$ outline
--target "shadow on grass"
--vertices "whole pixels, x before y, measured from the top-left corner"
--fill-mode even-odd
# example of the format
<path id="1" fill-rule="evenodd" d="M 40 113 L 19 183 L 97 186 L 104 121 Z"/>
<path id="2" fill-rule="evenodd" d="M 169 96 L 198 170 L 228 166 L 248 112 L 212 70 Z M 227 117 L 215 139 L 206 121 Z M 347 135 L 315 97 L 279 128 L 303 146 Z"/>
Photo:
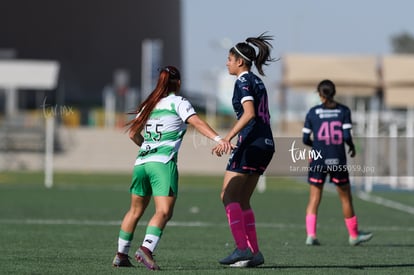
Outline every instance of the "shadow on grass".
<path id="1" fill-rule="evenodd" d="M 219 265 L 212 267 L 201 267 L 199 266 L 195 269 L 194 266 L 181 266 L 178 268 L 170 268 L 172 267 L 161 268 L 164 270 L 186 271 L 191 270 L 198 270 L 196 271 L 207 270 L 211 271 L 214 270 L 218 271 L 223 270 L 242 270 L 249 271 L 272 270 L 279 270 L 310 269 L 308 270 L 317 269 L 346 269 L 361 270 L 377 268 L 387 269 L 388 268 L 410 268 L 414 267 L 414 262 L 409 264 L 377 264 L 355 265 L 302 265 L 268 265 L 260 266 L 253 268 L 241 268 Z"/>
<path id="2" fill-rule="evenodd" d="M 258 269 L 333 269 L 338 268 L 355 269 L 359 269 L 364 270 L 362 269 L 377 268 L 401 268 L 414 267 L 414 263 L 409 263 L 411 264 L 378 264 L 356 265 L 304 265 L 300 265 L 296 266 L 292 265 L 285 265 L 263 266 L 256 268 Z"/>
<path id="3" fill-rule="evenodd" d="M 403 247 L 401 248 L 408 247 L 414 247 L 414 244 L 370 244 L 370 247 Z"/>

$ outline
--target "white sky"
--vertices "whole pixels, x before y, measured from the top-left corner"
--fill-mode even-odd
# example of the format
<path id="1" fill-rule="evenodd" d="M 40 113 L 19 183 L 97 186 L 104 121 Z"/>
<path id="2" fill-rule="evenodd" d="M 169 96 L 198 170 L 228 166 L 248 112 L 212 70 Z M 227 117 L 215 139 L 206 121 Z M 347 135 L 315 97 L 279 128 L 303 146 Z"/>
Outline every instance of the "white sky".
<path id="1" fill-rule="evenodd" d="M 328 53 L 347 54 L 351 53 L 380 55 L 391 53 L 391 36 L 405 32 L 414 35 L 414 1 L 410 0 L 349 0 L 345 1 L 337 0 L 212 0 L 205 1 L 190 0 L 182 0 L 183 60 L 182 76 L 184 89 L 188 91 L 197 91 L 206 90 L 207 78 L 220 70 L 226 70 L 225 65 L 229 48 L 235 43 L 244 41 L 248 36 L 256 36 L 266 31 L 274 36 L 272 56 L 277 58 L 286 53 Z M 280 78 L 281 70 L 280 61 L 264 68 L 267 75 L 265 82 L 277 83 Z M 220 44 L 227 40 L 232 42 L 224 47 Z"/>

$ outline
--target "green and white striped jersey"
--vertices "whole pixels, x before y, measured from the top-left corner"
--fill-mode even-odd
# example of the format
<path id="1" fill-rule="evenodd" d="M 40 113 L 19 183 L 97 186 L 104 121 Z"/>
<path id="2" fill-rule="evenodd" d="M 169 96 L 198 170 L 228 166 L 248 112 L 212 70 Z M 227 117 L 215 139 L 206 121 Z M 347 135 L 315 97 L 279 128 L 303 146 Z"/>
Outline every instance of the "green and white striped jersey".
<path id="1" fill-rule="evenodd" d="M 151 113 L 143 131 L 144 141 L 139 151 L 135 164 L 136 165 L 148 162 L 159 162 L 166 163 L 172 159 L 177 160 L 177 155 L 184 135 L 187 129 L 186 120 L 192 115 L 196 113 L 190 102 L 183 97 L 170 94 L 170 95 L 160 100 Z"/>

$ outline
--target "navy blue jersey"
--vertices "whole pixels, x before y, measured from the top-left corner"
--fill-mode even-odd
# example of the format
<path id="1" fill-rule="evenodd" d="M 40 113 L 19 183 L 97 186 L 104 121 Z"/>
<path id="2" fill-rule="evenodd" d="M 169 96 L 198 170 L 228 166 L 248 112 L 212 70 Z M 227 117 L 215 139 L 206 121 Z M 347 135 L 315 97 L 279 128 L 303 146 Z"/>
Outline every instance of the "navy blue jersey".
<path id="1" fill-rule="evenodd" d="M 307 114 L 303 130 L 303 142 L 308 145 L 312 146 L 312 154 L 313 159 L 310 166 L 318 165 L 327 166 L 342 165 L 346 164 L 345 142 L 352 142 L 350 131 L 352 127 L 351 114 L 350 110 L 347 106 L 337 103 L 335 108 L 331 109 L 325 108 L 322 104 L 312 107 Z M 310 134 L 313 133 L 313 140 L 310 139 Z"/>
<path id="2" fill-rule="evenodd" d="M 265 86 L 261 79 L 252 72 L 245 72 L 239 76 L 235 83 L 234 91 L 232 101 L 233 108 L 238 120 L 244 112 L 242 104 L 248 100 L 253 100 L 255 111 L 255 118 L 250 121 L 239 133 L 239 139 L 253 138 L 254 139 L 260 138 L 273 140 L 273 136 L 270 125 L 270 116 L 268 106 L 268 98 Z"/>
<path id="3" fill-rule="evenodd" d="M 238 120 L 243 114 L 244 110 L 242 104 L 246 101 L 253 101 L 255 112 L 255 118 L 251 120 L 239 133 L 236 147 L 232 152 L 227 166 L 227 170 L 239 173 L 248 174 L 254 173 L 263 174 L 270 162 L 275 151 L 272 131 L 270 125 L 270 116 L 268 108 L 268 101 L 267 92 L 264 84 L 261 79 L 251 72 L 245 72 L 240 75 L 236 81 L 232 101 L 234 110 Z"/>

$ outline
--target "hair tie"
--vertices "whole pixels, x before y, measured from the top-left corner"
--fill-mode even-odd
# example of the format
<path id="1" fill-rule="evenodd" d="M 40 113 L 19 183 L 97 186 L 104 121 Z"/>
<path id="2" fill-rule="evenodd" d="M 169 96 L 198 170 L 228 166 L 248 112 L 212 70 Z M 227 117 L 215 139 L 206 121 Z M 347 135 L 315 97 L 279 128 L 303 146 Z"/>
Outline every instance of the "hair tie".
<path id="1" fill-rule="evenodd" d="M 250 59 L 243 54 L 241 52 L 237 47 L 235 44 L 234 48 L 238 54 L 244 58 L 246 60 L 250 62 L 251 62 L 251 59 Z"/>

